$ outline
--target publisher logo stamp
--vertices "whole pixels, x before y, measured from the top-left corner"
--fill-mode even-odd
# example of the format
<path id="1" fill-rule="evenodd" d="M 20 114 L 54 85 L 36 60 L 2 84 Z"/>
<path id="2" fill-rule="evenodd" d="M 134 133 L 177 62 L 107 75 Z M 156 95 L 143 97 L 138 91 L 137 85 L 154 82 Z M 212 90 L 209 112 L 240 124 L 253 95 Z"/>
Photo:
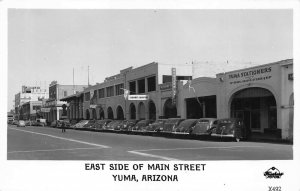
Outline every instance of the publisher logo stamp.
<path id="1" fill-rule="evenodd" d="M 277 179 L 281 178 L 281 177 L 284 173 L 279 171 L 277 168 L 273 167 L 264 172 L 264 176 L 267 178 L 273 179 L 271 178 Z"/>

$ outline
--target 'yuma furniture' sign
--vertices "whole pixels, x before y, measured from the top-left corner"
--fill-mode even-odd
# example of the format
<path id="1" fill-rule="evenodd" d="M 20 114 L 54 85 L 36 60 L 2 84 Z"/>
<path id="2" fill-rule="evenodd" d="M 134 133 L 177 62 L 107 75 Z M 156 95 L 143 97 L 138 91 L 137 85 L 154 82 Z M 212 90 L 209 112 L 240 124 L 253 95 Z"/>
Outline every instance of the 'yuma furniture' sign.
<path id="1" fill-rule="evenodd" d="M 149 95 L 128 95 L 128 100 L 148 100 L 149 99 Z"/>
<path id="2" fill-rule="evenodd" d="M 270 66 L 268 67 L 261 68 L 257 69 L 254 69 L 246 71 L 240 71 L 242 72 L 228 74 L 229 83 L 232 84 L 237 84 L 251 82 L 263 80 L 269 79 L 272 77 L 270 73 L 272 72 L 272 67 Z"/>

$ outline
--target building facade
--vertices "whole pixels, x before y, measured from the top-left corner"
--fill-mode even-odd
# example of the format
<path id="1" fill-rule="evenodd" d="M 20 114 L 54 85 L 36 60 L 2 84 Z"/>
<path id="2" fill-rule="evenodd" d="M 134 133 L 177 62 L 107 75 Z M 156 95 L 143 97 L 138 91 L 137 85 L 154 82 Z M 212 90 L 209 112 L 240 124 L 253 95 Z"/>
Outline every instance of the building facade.
<path id="1" fill-rule="evenodd" d="M 40 116 L 40 113 L 42 105 L 42 101 L 29 101 L 25 103 L 21 106 L 20 113 L 20 119 L 25 120 L 37 120 L 35 119 L 39 118 L 43 116 Z"/>
<path id="2" fill-rule="evenodd" d="M 65 97 L 81 92 L 88 86 L 86 85 L 62 85 L 57 83 L 57 81 L 52 81 L 49 86 L 49 99 L 43 104 L 42 109 L 41 108 L 43 118 L 44 118 L 50 123 L 56 120 L 66 119 L 68 117 L 67 114 L 67 102 L 59 100 Z"/>
<path id="3" fill-rule="evenodd" d="M 47 89 L 44 89 L 39 86 L 22 86 L 22 91 L 16 94 L 15 95 L 15 110 L 16 118 L 19 119 L 20 119 L 20 110 L 23 104 L 28 102 L 31 101 L 40 101 L 44 99 L 48 99 L 49 97 L 49 91 L 48 93 Z"/>
<path id="4" fill-rule="evenodd" d="M 293 92 L 293 60 L 290 59 L 281 61 L 217 74 L 213 77 L 200 77 L 193 80 L 191 74 L 193 73 L 191 65 L 167 65 L 156 63 L 152 63 L 136 68 L 131 67 L 120 71 L 120 74 L 106 78 L 104 82 L 87 88 L 82 92 L 61 100 L 69 102 L 68 113 L 72 116 L 85 119 L 102 119 L 106 118 L 115 119 L 152 119 L 177 117 L 184 118 L 201 118 L 205 117 L 214 118 L 228 118 L 233 117 L 242 118 L 247 128 L 251 129 L 251 133 L 274 137 L 277 139 L 284 139 L 293 140 L 294 93 Z M 130 100 L 129 97 L 135 95 L 144 95 L 148 98 L 144 100 Z"/>
<path id="5" fill-rule="evenodd" d="M 180 103 L 177 99 L 178 86 L 181 85 L 176 83 L 176 80 L 192 80 L 192 64 L 178 65 L 171 65 L 154 62 L 137 68 L 131 67 L 120 71 L 119 74 L 106 78 L 104 82 L 87 88 L 83 92 L 83 100 L 82 107 L 84 119 L 102 119 L 106 118 L 113 119 L 152 119 L 173 117 L 177 117 L 178 113 L 177 109 Z M 73 113 L 72 107 L 79 109 L 81 107 L 72 106 L 71 102 L 76 103 L 74 96 L 73 99 L 65 98 L 60 100 L 68 101 L 69 105 L 70 113 Z M 129 97 L 134 95 L 143 95 L 147 97 L 145 100 L 130 100 Z M 173 82 L 175 82 L 172 87 L 172 70 L 173 72 Z M 124 91 L 125 89 L 125 95 L 129 96 L 124 96 Z"/>

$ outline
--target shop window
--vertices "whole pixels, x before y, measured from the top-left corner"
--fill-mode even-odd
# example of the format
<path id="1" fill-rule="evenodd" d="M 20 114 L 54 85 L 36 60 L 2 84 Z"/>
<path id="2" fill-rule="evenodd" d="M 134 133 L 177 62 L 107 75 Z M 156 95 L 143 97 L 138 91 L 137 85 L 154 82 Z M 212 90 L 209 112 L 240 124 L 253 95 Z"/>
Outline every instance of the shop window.
<path id="1" fill-rule="evenodd" d="M 104 98 L 105 96 L 105 89 L 103 88 L 101 89 L 99 89 L 98 92 L 99 98 Z"/>
<path id="2" fill-rule="evenodd" d="M 140 79 L 142 80 L 138 80 L 138 93 L 145 93 L 145 79 Z"/>
<path id="3" fill-rule="evenodd" d="M 107 95 L 105 96 L 109 97 L 114 96 L 114 86 L 111 86 L 106 88 L 106 93 Z"/>
<path id="4" fill-rule="evenodd" d="M 68 95 L 66 90 L 65 92 L 64 90 L 64 97 L 66 97 Z"/>
<path id="5" fill-rule="evenodd" d="M 131 95 L 136 94 L 136 82 L 134 81 L 129 83 L 129 87 L 130 93 Z"/>
<path id="6" fill-rule="evenodd" d="M 156 79 L 154 75 L 153 77 L 151 77 L 147 78 L 148 88 L 148 92 L 155 91 L 156 91 Z"/>
<path id="7" fill-rule="evenodd" d="M 124 94 L 124 89 L 123 91 L 124 85 L 125 84 L 119 84 L 117 85 L 116 86 L 116 95 L 120 95 Z"/>

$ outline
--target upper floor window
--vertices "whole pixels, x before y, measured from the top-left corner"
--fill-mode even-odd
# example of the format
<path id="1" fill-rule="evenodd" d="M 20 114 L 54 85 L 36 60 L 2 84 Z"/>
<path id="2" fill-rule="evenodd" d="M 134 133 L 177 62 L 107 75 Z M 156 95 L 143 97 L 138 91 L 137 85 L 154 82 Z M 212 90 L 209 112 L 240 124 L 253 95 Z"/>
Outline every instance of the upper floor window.
<path id="1" fill-rule="evenodd" d="M 109 97 L 114 96 L 114 86 L 109 86 L 111 87 L 107 87 L 106 90 L 106 96 Z"/>
<path id="2" fill-rule="evenodd" d="M 156 79 L 154 75 L 153 77 L 151 77 L 147 78 L 148 88 L 148 92 L 155 91 L 156 91 Z"/>
<path id="3" fill-rule="evenodd" d="M 133 81 L 129 83 L 129 90 L 131 95 L 136 94 L 136 81 Z"/>
<path id="4" fill-rule="evenodd" d="M 145 79 L 141 79 L 139 80 L 138 81 L 138 93 L 145 93 Z"/>
<path id="5" fill-rule="evenodd" d="M 119 84 L 115 86 L 116 88 L 116 95 L 120 95 L 124 94 L 124 90 L 123 87 L 124 89 L 124 84 Z"/>
<path id="6" fill-rule="evenodd" d="M 104 98 L 105 96 L 105 89 L 103 88 L 101 89 L 99 89 L 98 92 L 99 98 Z"/>

